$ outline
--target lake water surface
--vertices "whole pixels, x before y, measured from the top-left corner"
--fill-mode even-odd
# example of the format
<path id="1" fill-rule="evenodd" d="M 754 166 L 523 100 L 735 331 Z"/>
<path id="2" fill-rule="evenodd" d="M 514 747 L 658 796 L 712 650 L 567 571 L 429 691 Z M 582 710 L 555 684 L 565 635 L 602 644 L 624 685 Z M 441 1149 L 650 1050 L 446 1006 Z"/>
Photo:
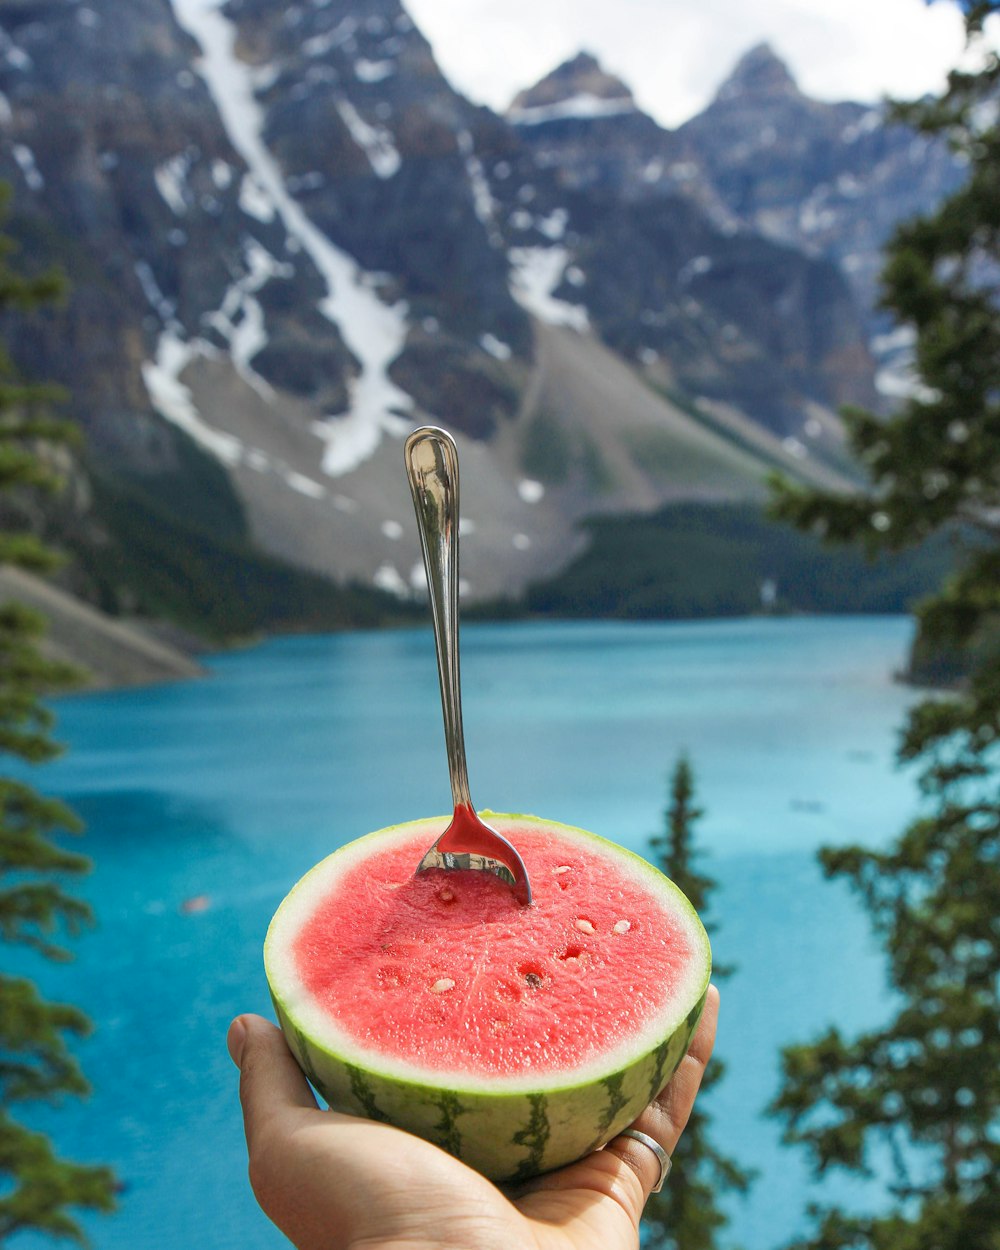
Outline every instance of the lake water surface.
<path id="1" fill-rule="evenodd" d="M 98 928 L 76 942 L 77 959 L 67 968 L 27 965 L 48 991 L 81 1004 L 98 1028 L 77 1050 L 95 1089 L 89 1101 L 31 1115 L 72 1158 L 111 1162 L 125 1184 L 118 1215 L 85 1220 L 96 1246 L 108 1250 L 275 1250 L 286 1243 L 258 1211 L 247 1186 L 235 1073 L 223 1045 L 228 1020 L 240 1010 L 270 1011 L 259 953 L 268 919 L 291 883 L 323 855 L 368 830 L 450 806 L 431 632 L 414 630 L 287 639 L 213 659 L 207 680 L 120 693 L 76 697 L 59 703 L 59 735 L 70 753 L 35 776 L 36 784 L 71 801 L 89 825 L 84 847 L 96 866 L 82 888 L 98 914 Z M 856 901 L 841 883 L 824 882 L 814 857 L 821 843 L 885 842 L 916 809 L 916 786 L 892 765 L 896 733 L 913 694 L 891 680 L 905 656 L 911 625 L 900 617 L 689 623 L 476 625 L 463 629 L 465 715 L 473 798 L 497 810 L 529 811 L 586 827 L 640 851 L 661 823 L 669 771 L 682 750 L 695 768 L 706 870 L 720 882 L 713 906 L 716 958 L 739 969 L 723 986 L 719 1048 L 729 1071 L 710 1099 L 717 1145 L 760 1174 L 749 1199 L 734 1201 L 729 1241 L 750 1250 L 773 1250 L 804 1230 L 806 1201 L 834 1193 L 877 1203 L 880 1185 L 811 1189 L 804 1157 L 779 1146 L 779 1127 L 762 1113 L 777 1089 L 779 1046 L 809 1039 L 832 1022 L 850 1031 L 879 1021 L 887 1013 L 881 961 Z M 201 912 L 183 908 L 196 895 L 209 903 Z"/>

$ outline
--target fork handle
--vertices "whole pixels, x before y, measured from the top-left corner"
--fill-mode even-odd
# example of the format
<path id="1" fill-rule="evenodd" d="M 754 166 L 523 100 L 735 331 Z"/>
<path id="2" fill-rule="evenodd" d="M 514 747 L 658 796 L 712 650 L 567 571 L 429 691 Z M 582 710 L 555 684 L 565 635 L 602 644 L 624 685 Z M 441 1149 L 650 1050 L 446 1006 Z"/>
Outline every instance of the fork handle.
<path id="1" fill-rule="evenodd" d="M 414 504 L 430 598 L 443 714 L 447 757 L 454 806 L 472 808 L 468 779 L 461 704 L 458 632 L 458 567 L 459 477 L 457 448 L 451 435 L 438 427 L 424 426 L 416 429 L 407 437 L 404 451 L 406 470 Z"/>

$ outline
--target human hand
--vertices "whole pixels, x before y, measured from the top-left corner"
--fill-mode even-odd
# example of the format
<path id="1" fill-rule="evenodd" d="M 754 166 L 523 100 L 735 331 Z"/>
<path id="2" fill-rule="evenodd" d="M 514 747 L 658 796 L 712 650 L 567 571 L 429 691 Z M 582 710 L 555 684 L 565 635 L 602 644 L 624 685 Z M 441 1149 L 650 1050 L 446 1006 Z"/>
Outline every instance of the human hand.
<path id="1" fill-rule="evenodd" d="M 511 1250 L 635 1250 L 643 1206 L 660 1173 L 654 1151 L 632 1138 L 619 1137 L 578 1162 L 542 1176 L 508 1194 L 436 1146 L 388 1125 L 319 1108 L 279 1029 L 259 1016 L 243 1015 L 232 1022 L 227 1039 L 231 1055 L 240 1068 L 240 1091 L 249 1155 L 250 1182 L 261 1208 L 300 1250 Z M 689 1117 L 714 1042 L 719 999 L 714 985 L 709 991 L 702 1019 L 686 1056 L 668 1086 L 631 1126 L 656 1140 L 670 1156 Z"/>

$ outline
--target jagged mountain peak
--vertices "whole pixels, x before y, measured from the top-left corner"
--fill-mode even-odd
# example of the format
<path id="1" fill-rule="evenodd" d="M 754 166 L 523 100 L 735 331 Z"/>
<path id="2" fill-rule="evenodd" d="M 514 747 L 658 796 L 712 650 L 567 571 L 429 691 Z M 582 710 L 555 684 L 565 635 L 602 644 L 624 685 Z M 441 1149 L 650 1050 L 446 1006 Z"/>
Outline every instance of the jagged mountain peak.
<path id="1" fill-rule="evenodd" d="M 766 41 L 755 45 L 744 54 L 719 89 L 715 97 L 716 101 L 753 98 L 758 99 L 800 95 L 798 86 L 786 63 Z"/>
<path id="2" fill-rule="evenodd" d="M 607 72 L 590 52 L 581 51 L 574 57 L 562 63 L 532 86 L 517 93 L 507 112 L 508 119 L 515 122 L 540 119 L 544 115 L 553 116 L 597 116 L 634 111 L 636 107 L 631 91 L 622 80 Z"/>

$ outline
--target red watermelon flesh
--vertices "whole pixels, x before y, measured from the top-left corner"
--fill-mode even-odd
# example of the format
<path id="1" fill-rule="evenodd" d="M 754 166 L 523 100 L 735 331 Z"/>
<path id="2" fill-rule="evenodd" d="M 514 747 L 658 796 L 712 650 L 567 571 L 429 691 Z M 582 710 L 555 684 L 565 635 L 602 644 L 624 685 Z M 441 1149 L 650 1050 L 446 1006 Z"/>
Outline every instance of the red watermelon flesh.
<path id="1" fill-rule="evenodd" d="M 413 870 L 427 846 L 420 836 L 387 847 L 346 871 L 304 923 L 293 947 L 297 971 L 306 990 L 361 1048 L 426 1067 L 484 1077 L 553 1073 L 584 1065 L 639 1034 L 644 1023 L 661 1011 L 690 965 L 691 944 L 686 917 L 675 915 L 637 877 L 610 873 L 607 857 L 579 844 L 568 845 L 528 825 L 508 833 L 526 863 L 535 897 L 532 907 L 519 907 L 504 884 L 488 873 L 431 871 L 414 877 Z"/>

